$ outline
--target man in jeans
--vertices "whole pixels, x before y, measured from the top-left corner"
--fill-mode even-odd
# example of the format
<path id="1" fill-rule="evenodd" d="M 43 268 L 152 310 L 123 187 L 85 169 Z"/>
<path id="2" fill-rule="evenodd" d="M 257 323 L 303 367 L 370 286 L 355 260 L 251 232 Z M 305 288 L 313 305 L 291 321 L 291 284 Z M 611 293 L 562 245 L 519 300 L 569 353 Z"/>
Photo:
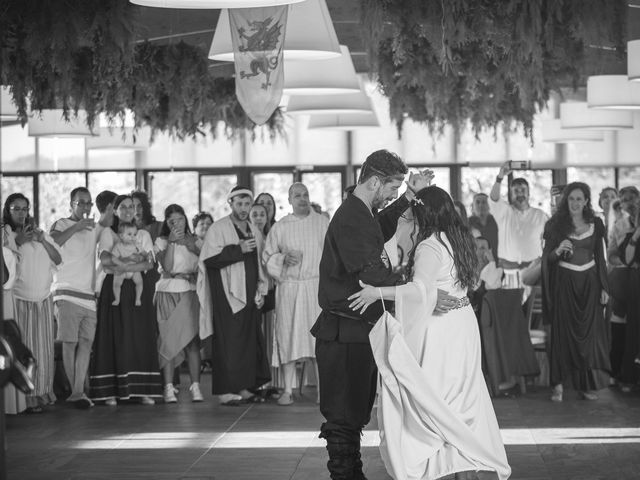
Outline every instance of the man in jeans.
<path id="1" fill-rule="evenodd" d="M 94 286 L 96 246 L 101 229 L 90 215 L 93 204 L 90 192 L 84 187 L 76 187 L 70 194 L 71 217 L 58 219 L 52 226 L 50 235 L 61 248 L 62 254 L 62 264 L 54 274 L 54 280 L 52 286 L 55 314 L 57 321 L 57 341 L 62 342 L 63 365 L 72 390 L 67 400 L 79 408 L 88 408 L 94 405 L 84 392 L 84 386 L 89 364 L 90 354 L 96 328 L 96 305 Z"/>

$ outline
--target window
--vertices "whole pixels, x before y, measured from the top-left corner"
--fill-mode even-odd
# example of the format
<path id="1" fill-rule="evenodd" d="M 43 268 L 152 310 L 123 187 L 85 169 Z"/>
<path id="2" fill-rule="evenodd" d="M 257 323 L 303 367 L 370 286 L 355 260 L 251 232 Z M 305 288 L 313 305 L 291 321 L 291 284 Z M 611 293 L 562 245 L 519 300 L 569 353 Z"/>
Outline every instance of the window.
<path id="1" fill-rule="evenodd" d="M 194 171 L 167 171 L 163 172 L 149 172 L 149 193 L 152 207 L 152 211 L 157 220 L 161 222 L 164 218 L 164 211 L 169 204 L 178 204 L 184 209 L 188 219 L 192 218 L 199 210 L 198 197 L 198 173 Z"/>
<path id="2" fill-rule="evenodd" d="M 640 167 L 620 167 L 619 170 L 619 182 L 618 189 L 622 188 L 626 186 L 634 186 L 640 189 Z"/>
<path id="3" fill-rule="evenodd" d="M 303 172 L 301 176 L 301 180 L 309 190 L 310 201 L 320 205 L 323 211 L 327 211 L 331 217 L 340 205 L 342 201 L 342 175 L 338 172 Z"/>
<path id="4" fill-rule="evenodd" d="M 270 193 L 274 198 L 276 205 L 275 218 L 278 220 L 290 212 L 288 200 L 288 190 L 294 180 L 293 172 L 263 172 L 261 173 L 253 173 L 252 178 L 253 192 L 255 197 L 264 192 Z"/>
<path id="5" fill-rule="evenodd" d="M 86 179 L 84 173 L 74 172 L 68 173 L 43 173 L 39 175 L 39 222 L 41 227 L 48 231 L 55 221 L 59 219 L 70 215 L 70 193 L 75 187 L 86 186 Z"/>
<path id="6" fill-rule="evenodd" d="M 28 198 L 31 206 L 30 217 L 35 215 L 33 180 L 33 176 L 4 176 L 1 178 L 2 202 L 1 208 L 3 208 L 7 197 L 14 193 L 21 193 Z"/>
<path id="7" fill-rule="evenodd" d="M 88 174 L 88 188 L 94 199 L 101 192 L 105 190 L 109 190 L 119 194 L 126 194 L 135 189 L 135 172 L 117 171 L 113 171 L 111 172 L 93 172 Z"/>
<path id="8" fill-rule="evenodd" d="M 494 183 L 499 167 L 463 167 L 461 170 L 461 186 L 462 196 L 461 200 L 470 213 L 473 200 L 473 196 L 478 193 L 484 193 L 488 195 Z"/>
<path id="9" fill-rule="evenodd" d="M 607 167 L 603 168 L 569 167 L 567 170 L 567 177 L 568 183 L 578 181 L 586 183 L 591 189 L 592 206 L 594 210 L 599 211 L 598 201 L 600 192 L 606 187 L 615 187 L 615 172 L 614 168 Z"/>
<path id="10" fill-rule="evenodd" d="M 237 175 L 232 174 L 228 175 L 200 175 L 200 204 L 202 210 L 211 214 L 216 221 L 230 213 L 230 208 L 227 202 L 227 196 L 230 191 L 238 182 Z"/>
<path id="11" fill-rule="evenodd" d="M 514 173 L 514 177 L 525 178 L 529 184 L 530 192 L 530 198 L 529 202 L 532 207 L 536 207 L 542 209 L 545 213 L 550 214 L 551 210 L 550 206 L 551 198 L 552 175 L 551 170 L 527 170 Z"/>

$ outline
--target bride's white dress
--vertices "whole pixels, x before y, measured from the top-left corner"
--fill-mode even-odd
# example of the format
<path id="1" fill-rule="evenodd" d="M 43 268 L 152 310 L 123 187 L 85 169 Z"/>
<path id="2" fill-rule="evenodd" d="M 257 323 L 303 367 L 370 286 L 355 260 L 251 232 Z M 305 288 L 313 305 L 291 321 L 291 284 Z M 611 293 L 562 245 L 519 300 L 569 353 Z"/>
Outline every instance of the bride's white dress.
<path id="1" fill-rule="evenodd" d="M 467 293 L 456 283 L 457 273 L 450 253 L 452 247 L 443 233 L 441 239 L 447 248 L 433 235 L 419 244 L 416 250 L 413 281 L 396 289 L 396 318 L 386 313 L 369 334 L 381 380 L 379 391 L 378 418 L 381 440 L 380 451 L 388 473 L 396 480 L 421 480 L 434 479 L 456 472 L 475 470 L 495 471 L 501 480 L 508 478 L 511 472 L 495 415 L 481 369 L 481 346 L 476 318 L 471 306 L 466 306 L 441 315 L 433 313 L 436 304 L 438 287 L 461 299 Z"/>

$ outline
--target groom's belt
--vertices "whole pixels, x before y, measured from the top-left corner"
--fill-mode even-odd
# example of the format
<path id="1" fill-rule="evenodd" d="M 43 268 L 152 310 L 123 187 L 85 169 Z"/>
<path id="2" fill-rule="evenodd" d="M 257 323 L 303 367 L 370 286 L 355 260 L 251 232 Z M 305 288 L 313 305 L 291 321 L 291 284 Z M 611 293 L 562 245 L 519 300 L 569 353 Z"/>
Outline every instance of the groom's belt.
<path id="1" fill-rule="evenodd" d="M 328 312 L 339 317 L 346 318 L 352 320 L 364 321 L 370 325 L 374 325 L 376 323 L 375 321 L 371 321 L 355 315 L 336 310 L 331 310 Z"/>

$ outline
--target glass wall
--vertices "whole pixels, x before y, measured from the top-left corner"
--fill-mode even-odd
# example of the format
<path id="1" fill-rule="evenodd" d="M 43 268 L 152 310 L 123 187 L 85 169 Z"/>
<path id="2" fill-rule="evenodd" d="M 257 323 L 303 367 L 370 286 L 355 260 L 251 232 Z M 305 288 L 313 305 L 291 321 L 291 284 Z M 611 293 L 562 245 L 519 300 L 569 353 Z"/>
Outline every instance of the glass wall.
<path id="1" fill-rule="evenodd" d="M 634 186 L 640 189 L 640 167 L 625 167 L 619 168 L 619 172 L 618 179 L 619 183 L 618 187 L 621 188 L 627 186 Z"/>
<path id="2" fill-rule="evenodd" d="M 213 215 L 214 220 L 219 220 L 230 213 L 230 209 L 227 200 L 227 196 L 230 191 L 238 182 L 238 177 L 234 174 L 226 175 L 200 175 L 200 209 Z"/>
<path id="3" fill-rule="evenodd" d="M 21 193 L 29 199 L 31 207 L 30 215 L 33 216 L 36 209 L 34 202 L 34 195 L 33 176 L 3 176 L 1 180 L 2 199 L 1 197 L 2 204 L 0 208 L 3 208 L 6 198 L 13 193 Z"/>
<path id="4" fill-rule="evenodd" d="M 167 206 L 174 203 L 183 207 L 188 219 L 192 218 L 199 210 L 199 183 L 198 172 L 192 171 L 170 171 L 160 172 L 157 171 L 148 173 L 149 185 L 149 193 L 152 207 L 152 211 L 157 220 L 161 222 L 164 218 L 164 211 Z"/>
<path id="5" fill-rule="evenodd" d="M 136 176 L 134 171 L 112 171 L 110 172 L 90 172 L 87 174 L 88 178 L 88 183 L 87 187 L 91 193 L 94 199 L 101 192 L 105 190 L 109 190 L 119 194 L 125 194 L 130 192 L 135 189 L 136 183 Z"/>
<path id="6" fill-rule="evenodd" d="M 73 189 L 77 187 L 86 187 L 86 178 L 85 173 L 73 172 L 67 173 L 43 173 L 39 175 L 38 187 L 39 195 L 39 223 L 42 228 L 48 231 L 56 220 L 70 215 L 70 194 Z"/>
<path id="7" fill-rule="evenodd" d="M 301 180 L 309 190 L 310 201 L 319 204 L 323 211 L 327 211 L 331 217 L 340 205 L 342 201 L 342 174 L 339 172 L 303 172 L 301 176 Z"/>
<path id="8" fill-rule="evenodd" d="M 615 187 L 615 170 L 611 168 L 584 168 L 569 167 L 567 170 L 567 179 L 569 183 L 579 181 L 587 184 L 591 188 L 592 206 L 596 212 L 600 210 L 598 202 L 600 192 L 606 187 Z"/>
<path id="9" fill-rule="evenodd" d="M 288 201 L 288 189 L 294 181 L 294 176 L 293 172 L 261 172 L 252 174 L 252 189 L 256 197 L 263 192 L 270 193 L 274 198 L 276 205 L 275 217 L 277 221 L 291 211 Z"/>

